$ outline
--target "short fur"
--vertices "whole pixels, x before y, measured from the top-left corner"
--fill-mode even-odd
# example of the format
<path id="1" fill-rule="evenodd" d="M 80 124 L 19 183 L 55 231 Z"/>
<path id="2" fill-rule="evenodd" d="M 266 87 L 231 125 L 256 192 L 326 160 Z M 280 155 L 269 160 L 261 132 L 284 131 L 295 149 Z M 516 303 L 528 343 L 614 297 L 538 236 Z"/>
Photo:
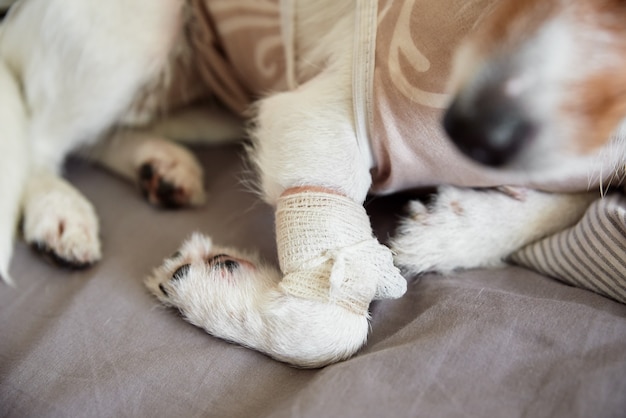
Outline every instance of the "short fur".
<path id="1" fill-rule="evenodd" d="M 166 141 L 162 131 L 183 138 L 190 136 L 176 120 L 199 121 L 174 111 L 189 103 L 179 99 L 174 107 L 167 89 L 181 75 L 175 71 L 177 60 L 194 58 L 180 55 L 181 34 L 186 24 L 184 0 L 24 0 L 15 5 L 0 32 L 0 132 L 4 173 L 0 178 L 0 274 L 7 280 L 11 242 L 21 204 L 25 240 L 73 265 L 91 265 L 101 257 L 97 216 L 91 204 L 60 176 L 63 160 L 70 152 L 108 136 L 114 137 L 96 157 L 114 172 L 140 183 L 152 203 L 168 205 L 198 204 L 204 200 L 201 169 L 186 149 Z M 606 143 L 626 114 L 626 96 L 607 79 L 623 80 L 626 57 L 622 24 L 613 23 L 611 13 L 622 23 L 626 16 L 624 1 L 608 0 L 525 2 L 502 0 L 504 6 L 480 24 L 477 33 L 460 52 L 452 86 L 467 104 L 490 72 L 499 71 L 503 56 L 511 52 L 518 78 L 497 77 L 520 89 L 515 98 L 540 107 L 541 135 L 514 161 L 519 168 L 540 164 L 566 164 L 571 171 L 588 169 L 577 156 Z M 317 188 L 341 194 L 362 204 L 371 185 L 371 158 L 358 150 L 352 110 L 352 59 L 354 4 L 352 0 L 295 1 L 297 77 L 311 80 L 297 89 L 268 96 L 256 103 L 251 158 L 257 168 L 262 197 L 272 205 L 285 193 L 297 188 Z M 165 262 L 147 281 L 148 288 L 165 304 L 179 308 L 188 320 L 213 334 L 262 351 L 278 359 L 308 368 L 348 358 L 366 342 L 369 317 L 346 311 L 337 305 L 304 300 L 279 292 L 280 272 L 236 250 L 215 248 L 209 239 L 195 234 L 181 249 L 181 254 Z M 517 248 L 574 222 L 588 204 L 589 194 L 562 196 L 520 190 L 512 197 L 495 190 L 484 191 L 444 188 L 438 201 L 428 210 L 415 202 L 394 243 L 398 262 L 414 273 L 496 265 Z M 554 45 L 565 47 L 565 58 L 554 57 L 527 82 L 526 52 L 551 55 Z M 211 142 L 239 137 L 240 130 L 208 117 Z M 238 260 L 239 269 L 224 271 L 224 263 L 206 266 L 221 251 Z M 588 51 L 601 48 L 605 65 L 590 69 Z M 623 135 L 612 143 L 618 151 L 615 163 L 624 161 Z M 567 37 L 592 33 L 582 44 Z M 490 231 L 489 239 L 475 240 L 481 231 Z M 170 110 L 164 123 L 162 109 Z M 588 71 L 571 70 L 577 64 Z M 466 252 L 468 242 L 474 251 Z"/>

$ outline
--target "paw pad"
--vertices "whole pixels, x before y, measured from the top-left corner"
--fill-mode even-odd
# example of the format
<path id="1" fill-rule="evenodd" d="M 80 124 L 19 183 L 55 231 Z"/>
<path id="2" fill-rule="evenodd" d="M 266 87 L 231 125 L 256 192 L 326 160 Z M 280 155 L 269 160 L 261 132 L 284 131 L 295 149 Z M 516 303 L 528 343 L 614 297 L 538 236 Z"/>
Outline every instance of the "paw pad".
<path id="1" fill-rule="evenodd" d="M 171 209 L 183 207 L 189 204 L 189 197 L 185 191 L 181 188 L 176 186 L 160 177 L 151 163 L 144 163 L 140 168 L 138 173 L 139 179 L 139 183 L 142 193 L 149 202 L 155 205 Z"/>
<path id="2" fill-rule="evenodd" d="M 186 276 L 190 269 L 190 264 L 185 264 L 176 269 L 175 271 L 172 275 L 171 280 L 174 281 L 180 280 Z"/>

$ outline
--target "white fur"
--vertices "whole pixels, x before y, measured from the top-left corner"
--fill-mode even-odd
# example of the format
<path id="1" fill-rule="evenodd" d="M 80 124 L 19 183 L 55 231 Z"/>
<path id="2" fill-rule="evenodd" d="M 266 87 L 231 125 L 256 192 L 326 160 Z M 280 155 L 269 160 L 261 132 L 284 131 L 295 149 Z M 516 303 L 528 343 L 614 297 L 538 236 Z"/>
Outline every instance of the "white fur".
<path id="1" fill-rule="evenodd" d="M 129 116 L 135 96 L 167 69 L 168 54 L 176 37 L 180 1 L 153 2 L 145 0 L 99 2 L 91 1 L 29 0 L 18 5 L 5 23 L 6 36 L 2 41 L 2 54 L 19 76 L 24 87 L 24 100 L 32 111 L 26 139 L 33 147 L 31 157 L 34 163 L 25 196 L 25 238 L 57 256 L 78 264 L 88 264 L 100 258 L 97 219 L 91 205 L 74 189 L 57 176 L 65 154 L 80 145 L 91 143 L 119 121 L 136 123 L 146 120 L 143 114 Z M 300 13 L 302 27 L 298 32 L 298 54 L 304 54 L 297 71 L 300 77 L 317 75 L 295 91 L 272 96 L 258 104 L 254 160 L 259 167 L 265 199 L 275 201 L 286 189 L 298 186 L 314 185 L 340 192 L 361 203 L 370 185 L 368 156 L 360 156 L 355 136 L 351 105 L 351 55 L 343 42 L 352 45 L 352 2 L 325 1 L 313 7 L 318 13 Z M 216 335 L 258 348 L 277 358 L 303 366 L 317 366 L 351 356 L 364 342 L 369 328 L 367 315 L 358 315 L 331 303 L 319 303 L 289 296 L 275 289 L 270 292 L 254 287 L 251 293 L 234 285 L 232 293 L 200 286 L 207 271 L 202 270 L 180 285 L 181 297 L 169 301 L 184 311 L 187 317 Z M 118 131 L 111 150 L 99 155 L 99 160 L 124 177 L 131 177 L 143 160 L 153 158 L 164 145 L 147 133 Z M 251 318 L 251 324 L 261 317 L 262 327 L 247 326 L 238 330 L 226 308 L 232 305 Z M 264 283 L 258 269 L 249 283 Z M 266 301 L 257 306 L 255 293 Z M 130 143 L 119 145 L 125 135 Z M 189 245 L 204 246 L 197 239 Z M 323 27 L 329 29 L 323 34 L 316 32 Z M 127 152 L 115 152 L 117 146 Z M 335 43 L 333 49 L 323 46 Z M 300 3 L 306 9 L 312 6 Z"/>
<path id="2" fill-rule="evenodd" d="M 300 68 L 302 73 L 316 69 L 322 69 L 316 76 L 295 90 L 272 95 L 257 103 L 256 127 L 252 132 L 254 147 L 252 157 L 258 168 L 263 196 L 269 203 L 274 204 L 280 195 L 288 188 L 310 185 L 321 186 L 338 192 L 362 204 L 371 185 L 369 155 L 361 155 L 356 138 L 352 106 L 352 46 L 354 35 L 354 9 L 350 1 L 333 1 L 325 0 L 316 3 L 314 8 L 306 2 L 296 2 L 306 10 L 297 12 L 303 16 L 297 33 L 308 38 L 300 42 L 305 45 L 297 54 L 301 57 L 299 65 L 307 64 L 307 68 Z M 320 28 L 327 26 L 333 22 L 329 30 L 320 33 Z M 317 41 L 311 47 L 306 49 L 313 39 Z"/>
<path id="3" fill-rule="evenodd" d="M 32 148 L 29 158 L 22 156 L 13 172 L 28 171 L 28 181 L 15 184 L 0 220 L 0 268 L 5 269 L 11 250 L 6 244 L 11 238 L 21 187 L 25 185 L 25 239 L 41 244 L 56 255 L 83 265 L 99 259 L 98 223 L 93 207 L 58 175 L 65 155 L 80 145 L 94 142 L 112 128 L 149 121 L 150 114 L 132 111 L 137 95 L 157 80 L 166 79 L 169 55 L 180 34 L 180 8 L 184 0 L 30 0 L 20 3 L 5 23 L 0 53 L 23 84 L 23 99 L 31 113 L 24 142 Z M 352 105 L 352 50 L 354 34 L 354 4 L 352 0 L 296 1 L 296 78 L 310 80 L 291 91 L 271 95 L 257 103 L 251 158 L 258 168 L 260 189 L 265 200 L 273 204 L 290 188 L 311 187 L 342 194 L 361 205 L 371 184 L 369 155 L 361 154 L 356 139 Z M 280 273 L 253 257 L 231 249 L 214 248 L 209 239 L 196 235 L 184 244 L 179 255 L 164 262 L 147 281 L 148 287 L 164 304 L 178 308 L 188 320 L 215 335 L 262 351 L 276 358 L 303 367 L 316 367 L 349 357 L 365 343 L 368 329 L 368 314 L 356 314 L 336 304 L 293 297 L 279 289 Z M 531 194 L 524 203 L 500 195 L 446 189 L 426 218 L 406 222 L 400 238 L 396 242 L 400 261 L 416 271 L 491 266 L 528 240 L 552 230 L 555 212 L 573 202 L 568 198 Z M 165 143 L 157 127 L 155 131 L 118 129 L 111 148 L 98 156 L 101 162 L 126 178 L 136 178 L 137 169 L 147 161 L 165 161 L 156 164 L 159 175 L 184 188 L 189 187 L 189 202 L 198 203 L 201 197 L 201 173 L 191 155 L 176 146 Z M 206 265 L 217 250 L 237 259 L 240 267 L 232 271 L 219 265 Z M 21 115 L 15 92 L 0 103 L 10 107 L 9 113 Z M 0 125 L 0 134 L 21 139 L 18 123 L 9 131 Z M 456 216 L 451 204 L 457 197 L 467 217 Z M 474 240 L 478 233 L 496 235 L 493 240 Z M 306 230 L 296 232 L 306 246 Z M 546 218 L 540 211 L 546 207 L 554 211 Z M 0 83 L 12 83 L 0 71 Z M 371 260 L 363 259 L 361 269 L 367 269 Z M 184 265 L 190 265 L 183 274 L 174 274 Z M 224 137 L 237 131 L 225 127 Z M 370 227 L 363 227 L 363 234 L 371 234 Z M 412 206 L 418 214 L 424 209 Z M 501 219 L 494 228 L 493 219 Z"/>
<path id="4" fill-rule="evenodd" d="M 334 304 L 306 300 L 289 295 L 279 290 L 280 272 L 274 267 L 266 265 L 255 256 L 230 248 L 214 247 L 210 238 L 195 233 L 190 239 L 185 242 L 177 254 L 155 270 L 146 281 L 148 288 L 166 305 L 178 308 L 188 321 L 214 335 L 261 351 L 277 359 L 303 367 L 318 367 L 347 358 L 364 344 L 368 330 L 368 317 L 350 312 Z M 211 257 L 223 253 L 244 262 L 234 271 L 207 262 Z M 171 276 L 181 267 L 186 265 L 190 265 L 184 276 L 175 279 Z"/>
<path id="5" fill-rule="evenodd" d="M 25 239 L 44 252 L 49 253 L 63 261 L 79 267 L 91 265 L 101 258 L 101 250 L 99 238 L 99 222 L 93 206 L 83 195 L 70 184 L 59 177 L 42 175 L 34 173 L 27 182 L 24 194 L 24 220 L 23 231 Z"/>
<path id="6" fill-rule="evenodd" d="M 151 204 L 201 205 L 205 200 L 202 168 L 188 149 L 159 136 L 153 134 L 149 131 L 135 130 L 120 130 L 107 140 L 104 146 L 94 152 L 95 158 L 113 172 L 133 182 L 138 182 L 140 187 Z M 166 184 L 174 190 L 175 195 L 170 197 L 176 201 L 162 201 L 164 197 L 159 195 L 158 189 L 161 184 Z M 141 170 L 148 167 L 152 173 L 152 179 L 141 179 Z"/>
<path id="7" fill-rule="evenodd" d="M 153 7 L 150 0 L 96 2 L 92 1 L 29 0 L 16 4 L 3 23 L 0 51 L 9 68 L 17 75 L 23 87 L 23 98 L 30 112 L 26 133 L 22 142 L 29 147 L 30 169 L 24 211 L 25 236 L 27 240 L 62 258 L 69 256 L 68 262 L 90 263 L 100 258 L 97 222 L 91 206 L 78 192 L 58 177 L 65 156 L 78 146 L 94 142 L 127 111 L 139 90 L 163 70 L 178 29 L 180 1 L 166 0 Z M 59 238 L 59 231 L 74 231 L 74 219 L 81 234 L 73 233 L 71 238 Z M 135 27 L 137 15 L 141 15 L 141 30 Z M 75 219 L 73 210 L 83 214 Z M 53 206 L 43 208 L 42 201 Z M 5 241 L 6 231 L 0 231 Z M 7 258 L 5 248 L 1 257 Z M 101 58 L 106 50 L 106 59 Z"/>
<path id="8" fill-rule="evenodd" d="M 409 207 L 409 214 L 401 223 L 391 245 L 395 253 L 395 261 L 412 275 L 430 271 L 447 272 L 458 269 L 501 266 L 507 257 L 518 249 L 541 238 L 569 227 L 580 219 L 592 201 L 597 198 L 597 193 L 567 194 L 550 194 L 526 189 L 513 196 L 497 190 L 477 190 L 457 188 L 448 186 L 439 189 L 434 201 L 427 205 L 415 200 Z"/>
<path id="9" fill-rule="evenodd" d="M 22 190 L 28 171 L 29 163 L 27 142 L 25 141 L 26 113 L 20 97 L 19 89 L 12 75 L 0 57 L 0 117 L 0 154 L 3 158 L 2 165 L 2 175 L 0 175 L 0 278 L 10 282 L 9 269 L 9 264 L 12 252 L 14 232 L 19 214 Z"/>
<path id="10" fill-rule="evenodd" d="M 3 31 L 2 54 L 8 64 L 19 76 L 24 89 L 24 98 L 30 111 L 28 136 L 32 144 L 32 158 L 36 167 L 57 173 L 65 156 L 79 145 L 94 141 L 128 109 L 140 88 L 159 74 L 166 62 L 177 31 L 180 0 L 166 0 L 159 2 L 159 7 L 151 7 L 151 0 L 114 0 L 103 2 L 76 0 L 29 0 L 16 5 L 17 9 L 7 17 Z M 136 27 L 138 15 L 141 15 L 141 28 Z M 106 53 L 106 59 L 102 59 L 102 53 Z"/>

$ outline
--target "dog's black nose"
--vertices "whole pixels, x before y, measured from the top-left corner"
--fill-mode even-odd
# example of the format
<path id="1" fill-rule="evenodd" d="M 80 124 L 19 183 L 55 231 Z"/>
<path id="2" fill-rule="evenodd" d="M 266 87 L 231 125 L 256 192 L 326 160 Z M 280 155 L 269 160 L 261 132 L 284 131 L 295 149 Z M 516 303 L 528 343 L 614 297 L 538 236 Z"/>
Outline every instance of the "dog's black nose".
<path id="1" fill-rule="evenodd" d="M 479 96 L 471 105 L 462 103 L 458 97 L 446 111 L 443 121 L 444 128 L 451 139 L 462 152 L 471 158 L 483 164 L 491 166 L 500 166 L 510 162 L 535 134 L 536 128 L 534 123 L 514 101 L 497 93 L 487 93 Z"/>

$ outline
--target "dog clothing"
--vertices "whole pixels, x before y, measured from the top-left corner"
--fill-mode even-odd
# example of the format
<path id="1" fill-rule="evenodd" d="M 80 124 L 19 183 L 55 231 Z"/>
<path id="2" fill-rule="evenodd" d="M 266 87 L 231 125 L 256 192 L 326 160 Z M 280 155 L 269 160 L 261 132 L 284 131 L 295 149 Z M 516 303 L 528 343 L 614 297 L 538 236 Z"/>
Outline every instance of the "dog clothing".
<path id="1" fill-rule="evenodd" d="M 442 113 L 449 100 L 446 88 L 455 49 L 494 0 L 370 0 L 354 2 L 356 11 L 353 75 L 353 103 L 356 133 L 360 148 L 373 162 L 371 191 L 379 195 L 403 190 L 447 184 L 463 187 L 491 187 L 507 184 L 559 192 L 579 190 L 589 185 L 588 173 L 577 178 L 558 172 L 543 172 L 534 177 L 491 169 L 477 164 L 462 156 L 448 140 L 441 126 Z M 298 79 L 295 73 L 294 20 L 292 0 L 189 0 L 187 37 L 196 56 L 195 69 L 212 94 L 233 111 L 243 114 L 254 101 L 270 93 L 292 89 L 307 80 Z"/>

